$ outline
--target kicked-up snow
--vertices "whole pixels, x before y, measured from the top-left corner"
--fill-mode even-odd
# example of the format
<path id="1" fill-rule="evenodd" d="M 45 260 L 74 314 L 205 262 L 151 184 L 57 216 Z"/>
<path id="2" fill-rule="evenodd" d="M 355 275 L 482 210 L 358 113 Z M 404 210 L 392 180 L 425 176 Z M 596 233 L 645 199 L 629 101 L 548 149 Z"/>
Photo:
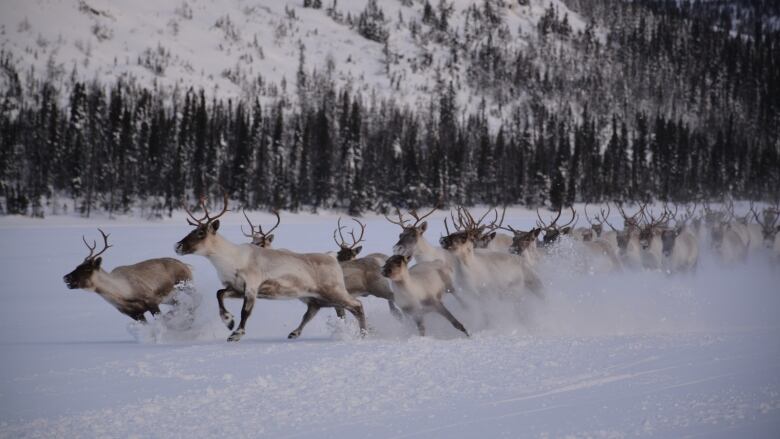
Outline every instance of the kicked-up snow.
<path id="1" fill-rule="evenodd" d="M 145 325 L 131 322 L 94 293 L 67 289 L 61 279 L 86 256 L 80 235 L 94 236 L 98 225 L 111 234 L 112 247 L 102 256 L 105 269 L 153 257 L 174 256 L 173 244 L 191 230 L 180 215 L 155 223 L 132 219 L 0 218 L 0 347 L 0 437 L 449 437 L 777 437 L 780 430 L 780 302 L 778 265 L 759 251 L 744 264 L 727 268 L 714 261 L 703 243 L 703 255 L 695 274 L 670 276 L 656 271 L 599 274 L 577 260 L 576 249 L 564 241 L 557 256 L 540 265 L 538 273 L 544 284 L 545 300 L 515 298 L 492 294 L 468 299 L 465 308 L 449 297 L 444 302 L 473 335 L 467 339 L 436 314 L 426 315 L 427 337 L 418 337 L 412 322 L 399 322 L 389 314 L 385 300 L 362 298 L 371 332 L 359 339 L 354 319 L 339 321 L 332 309 L 323 309 L 294 342 L 285 337 L 298 324 L 306 306 L 297 301 L 258 301 L 244 337 L 238 344 L 225 342 L 230 332 L 219 319 L 215 293 L 220 286 L 213 268 L 203 256 L 178 257 L 194 268 L 194 284 L 179 291 L 181 307 L 164 310 L 174 313 Z M 296 251 L 332 251 L 336 214 L 284 214 L 273 245 Z M 400 230 L 380 217 L 368 216 L 363 255 L 378 251 L 389 253 Z M 245 242 L 238 227 L 244 218 L 234 212 L 223 218 L 220 232 L 234 242 Z M 518 228 L 529 228 L 536 213 L 514 208 L 507 213 L 507 222 Z M 442 230 L 443 211 L 429 218 L 428 241 L 435 245 Z M 238 317 L 241 302 L 228 300 L 227 307 Z M 253 214 L 258 221 L 273 222 L 268 214 Z"/>

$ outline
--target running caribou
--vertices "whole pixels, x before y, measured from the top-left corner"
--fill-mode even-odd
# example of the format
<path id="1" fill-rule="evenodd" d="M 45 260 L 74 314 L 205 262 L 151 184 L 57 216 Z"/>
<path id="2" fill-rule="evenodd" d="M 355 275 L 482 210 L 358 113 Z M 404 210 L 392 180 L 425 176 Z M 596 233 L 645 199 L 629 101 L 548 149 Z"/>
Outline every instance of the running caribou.
<path id="1" fill-rule="evenodd" d="M 160 314 L 160 304 L 174 305 L 175 299 L 172 294 L 176 285 L 193 280 L 189 266 L 173 258 L 159 258 L 146 260 L 132 265 L 118 266 L 108 273 L 102 269 L 102 254 L 113 245 L 108 244 L 109 235 L 98 229 L 103 239 L 103 248 L 95 254 L 97 242 L 93 241 L 91 246 L 83 235 L 82 240 L 89 250 L 89 255 L 71 272 L 62 278 L 69 289 L 82 289 L 95 292 L 122 313 L 137 321 L 146 322 L 145 313 Z"/>
<path id="2" fill-rule="evenodd" d="M 382 275 L 388 278 L 392 289 L 398 303 L 406 314 L 411 316 L 415 323 L 421 336 L 425 336 L 425 327 L 423 321 L 423 317 L 426 313 L 435 312 L 443 316 L 457 329 L 469 336 L 468 331 L 450 312 L 445 306 L 442 301 L 444 293 L 453 291 L 453 284 L 452 269 L 440 261 L 419 262 L 409 269 L 409 257 L 402 255 L 394 255 L 389 258 L 382 268 Z"/>
<path id="3" fill-rule="evenodd" d="M 341 225 L 341 218 L 339 217 L 336 229 L 333 234 L 333 239 L 339 247 L 337 258 L 341 267 L 347 291 L 354 297 L 370 295 L 387 300 L 390 312 L 397 318 L 401 319 L 401 314 L 395 304 L 393 291 L 390 286 L 387 279 L 381 275 L 382 267 L 389 256 L 379 253 L 373 253 L 361 258 L 356 258 L 362 249 L 358 244 L 364 240 L 365 224 L 354 218 L 352 219 L 360 228 L 360 235 L 356 238 L 354 229 L 349 232 L 351 243 L 347 242 L 342 232 L 345 227 Z M 338 317 L 344 317 L 343 309 L 337 308 Z"/>
<path id="4" fill-rule="evenodd" d="M 213 217 L 208 211 L 205 198 L 199 200 L 204 215 L 198 218 L 185 206 L 188 216 L 188 223 L 195 228 L 174 246 L 178 255 L 194 254 L 204 256 L 213 264 L 222 283 L 241 293 L 244 301 L 238 328 L 229 336 L 228 341 L 238 341 L 245 333 L 245 328 L 257 298 L 284 300 L 297 299 L 307 304 L 307 310 L 299 326 L 289 334 L 288 338 L 297 338 L 306 324 L 313 318 L 322 307 L 344 307 L 357 318 L 361 331 L 365 332 L 366 326 L 362 304 L 347 292 L 341 270 L 336 259 L 321 253 L 300 254 L 288 251 L 268 249 L 249 244 L 235 244 L 225 239 L 218 233 L 220 217 L 228 211 L 228 199 L 225 193 L 223 209 Z M 228 317 L 233 317 L 225 310 Z"/>

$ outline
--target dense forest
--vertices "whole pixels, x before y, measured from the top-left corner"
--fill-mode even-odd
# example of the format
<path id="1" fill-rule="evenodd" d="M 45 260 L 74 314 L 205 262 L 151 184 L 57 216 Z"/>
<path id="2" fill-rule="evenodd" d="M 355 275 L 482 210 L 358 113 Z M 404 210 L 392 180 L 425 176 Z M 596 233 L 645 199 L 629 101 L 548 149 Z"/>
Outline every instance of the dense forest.
<path id="1" fill-rule="evenodd" d="M 308 66 L 302 49 L 298 74 L 290 92 L 244 100 L 221 99 L 196 89 L 161 90 L 129 83 L 74 80 L 69 88 L 20 72 L 7 53 L 0 54 L 0 69 L 7 79 L 0 109 L 0 213 L 40 216 L 61 211 L 62 200 L 71 199 L 84 216 L 96 211 L 125 212 L 141 205 L 160 216 L 203 193 L 214 197 L 224 190 L 245 207 L 291 209 L 343 208 L 352 213 L 434 204 L 518 204 L 558 206 L 578 201 L 693 200 L 733 197 L 772 200 L 780 195 L 780 31 L 775 25 L 780 7 L 770 0 L 708 2 L 568 0 L 567 5 L 589 21 L 585 31 L 575 31 L 552 5 L 539 23 L 535 39 L 522 51 L 505 50 L 502 19 L 495 1 L 476 2 L 467 12 L 465 31 L 455 33 L 447 27 L 447 2 L 422 3 L 422 20 L 404 22 L 415 27 L 416 38 L 443 41 L 452 48 L 452 68 L 467 72 L 464 79 L 484 92 L 478 104 L 466 109 L 457 104 L 460 84 L 444 73 L 426 108 L 412 108 L 395 100 L 337 85 L 326 68 Z M 353 21 L 357 31 L 382 40 L 387 20 L 376 3 L 369 0 L 366 13 Z M 492 102 L 511 109 L 511 117 L 498 116 L 490 110 Z M 310 7 L 322 7 L 321 2 L 307 2 Z M 607 30 L 603 39 L 596 30 Z"/>

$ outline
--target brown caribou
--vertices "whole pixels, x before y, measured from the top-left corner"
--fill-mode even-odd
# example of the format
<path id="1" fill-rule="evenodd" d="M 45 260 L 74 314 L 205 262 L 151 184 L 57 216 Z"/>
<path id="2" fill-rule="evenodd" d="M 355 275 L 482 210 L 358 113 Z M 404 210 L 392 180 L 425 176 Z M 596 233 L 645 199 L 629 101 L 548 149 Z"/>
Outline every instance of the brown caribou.
<path id="1" fill-rule="evenodd" d="M 174 288 L 177 284 L 193 280 L 189 266 L 173 258 L 159 258 L 146 260 L 132 265 L 118 266 L 108 273 L 101 268 L 103 253 L 112 246 L 108 242 L 109 235 L 98 229 L 103 239 L 103 249 L 96 253 L 97 241 L 90 246 L 85 237 L 81 238 L 91 253 L 73 271 L 62 278 L 69 289 L 82 289 L 95 292 L 122 313 L 137 321 L 146 322 L 145 313 L 150 312 L 153 316 L 160 313 L 160 304 L 175 305 Z"/>

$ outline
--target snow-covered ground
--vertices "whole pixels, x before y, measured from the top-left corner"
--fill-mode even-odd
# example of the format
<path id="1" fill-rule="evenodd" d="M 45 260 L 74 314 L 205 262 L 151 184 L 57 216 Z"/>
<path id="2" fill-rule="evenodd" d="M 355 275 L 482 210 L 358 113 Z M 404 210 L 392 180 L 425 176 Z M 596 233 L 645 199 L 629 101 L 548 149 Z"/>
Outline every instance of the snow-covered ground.
<path id="1" fill-rule="evenodd" d="M 573 274 L 564 261 L 541 268 L 548 300 L 518 314 L 515 305 L 495 300 L 479 309 L 447 304 L 474 334 L 468 340 L 437 316 L 427 316 L 428 337 L 417 337 L 413 329 L 394 320 L 381 300 L 364 299 L 371 332 L 364 340 L 354 337 L 354 321 L 339 322 L 332 310 L 322 310 L 297 341 L 286 340 L 287 333 L 297 325 L 305 307 L 299 302 L 260 301 L 248 325 L 247 335 L 238 344 L 224 342 L 229 333 L 219 320 L 214 293 L 219 287 L 215 272 L 203 257 L 188 256 L 181 258 L 194 267 L 196 289 L 204 296 L 194 327 L 186 331 L 166 330 L 157 323 L 139 328 L 93 293 L 67 290 L 61 277 L 75 267 L 86 254 L 80 235 L 95 236 L 97 224 L 110 233 L 114 247 L 105 252 L 103 265 L 108 268 L 156 256 L 173 256 L 173 244 L 189 231 L 182 214 L 161 222 L 53 217 L 42 221 L 8 216 L 0 219 L 0 437 L 636 437 L 777 437 L 780 433 L 780 273 L 758 254 L 746 266 L 722 268 L 706 255 L 695 275 L 669 277 L 659 273 Z M 334 250 L 331 234 L 337 215 L 284 214 L 274 245 L 300 251 Z M 399 230 L 382 218 L 370 216 L 364 253 L 390 250 Z M 220 230 L 231 240 L 244 241 L 239 228 L 241 214 L 229 213 Z M 525 228 L 535 220 L 535 213 L 513 208 L 507 222 Z M 431 218 L 428 240 L 438 239 L 443 212 Z M 239 301 L 227 304 L 238 315 Z M 267 213 L 252 216 L 270 223 Z"/>
<path id="2" fill-rule="evenodd" d="M 303 8 L 303 0 L 192 0 L 170 1 L 140 0 L 4 0 L 0 5 L 0 50 L 21 75 L 48 80 L 63 91 L 62 99 L 67 98 L 73 79 L 109 83 L 120 78 L 126 84 L 155 88 L 154 94 L 171 93 L 176 86 L 181 92 L 191 87 L 204 89 L 208 97 L 274 100 L 280 96 L 296 100 L 295 87 L 301 52 L 304 57 L 303 69 L 307 74 L 328 72 L 328 80 L 369 97 L 374 93 L 413 106 L 427 106 L 439 80 L 454 81 L 460 107 L 476 107 L 486 98 L 489 110 L 498 114 L 505 110 L 482 90 L 473 89 L 466 77 L 465 67 L 454 61 L 448 43 L 419 35 L 427 32 L 430 26 L 423 23 L 423 1 L 379 0 L 385 19 L 384 29 L 388 32 L 387 45 L 364 38 L 347 21 L 348 16 L 356 23 L 368 0 L 324 0 L 322 9 Z M 515 2 L 491 2 L 492 6 L 505 26 L 506 40 L 501 42 L 509 49 L 522 50 L 536 37 L 536 25 L 551 5 L 566 17 L 575 32 L 583 30 L 586 23 L 560 0 L 531 0 L 527 6 L 520 6 Z M 452 0 L 447 3 L 452 9 L 448 22 L 450 35 L 463 39 L 467 34 L 466 10 L 475 5 L 482 9 L 482 3 L 469 0 Z M 484 44 L 487 35 L 474 35 L 472 45 Z M 328 15 L 328 9 L 336 3 L 334 18 Z M 0 86 L 7 79 L 0 73 Z"/>

